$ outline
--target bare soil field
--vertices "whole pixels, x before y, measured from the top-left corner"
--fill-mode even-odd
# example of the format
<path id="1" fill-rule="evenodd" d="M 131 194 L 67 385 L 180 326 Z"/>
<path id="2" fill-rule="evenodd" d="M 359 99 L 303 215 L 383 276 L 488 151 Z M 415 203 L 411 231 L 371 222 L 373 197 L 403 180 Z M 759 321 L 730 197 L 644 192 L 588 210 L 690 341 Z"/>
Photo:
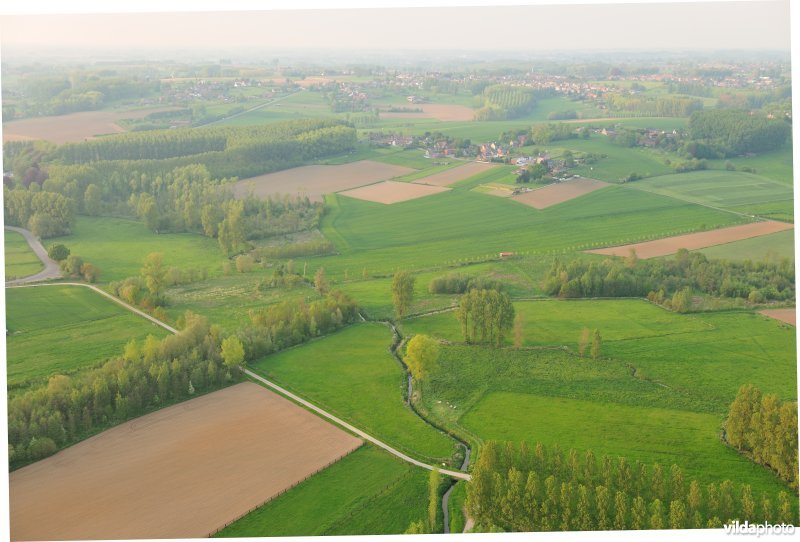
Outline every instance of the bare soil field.
<path id="1" fill-rule="evenodd" d="M 260 197 L 279 194 L 306 195 L 313 201 L 322 201 L 324 194 L 358 187 L 414 172 L 411 168 L 367 160 L 364 160 L 340 165 L 315 165 L 299 167 L 237 181 L 233 186 L 235 197 L 244 198 L 252 190 L 253 194 Z"/>
<path id="2" fill-rule="evenodd" d="M 10 523 L 12 540 L 136 539 L 141 538 L 202 538 L 360 446 L 361 441 L 274 393 L 252 383 L 242 383 L 124 423 L 54 455 L 10 474 Z"/>
<path id="3" fill-rule="evenodd" d="M 557 204 L 565 202 L 608 186 L 608 183 L 593 179 L 585 178 L 579 178 L 573 180 L 552 184 L 520 195 L 512 196 L 512 199 L 537 209 L 544 209 Z"/>
<path id="4" fill-rule="evenodd" d="M 445 187 L 424 185 L 412 183 L 391 181 L 387 181 L 342 192 L 341 194 L 347 196 L 368 201 L 386 204 L 391 204 L 406 201 L 423 197 L 449 190 Z"/>
<path id="5" fill-rule="evenodd" d="M 785 308 L 783 309 L 770 309 L 759 311 L 759 313 L 771 318 L 778 320 L 791 325 L 796 326 L 796 308 Z"/>
<path id="6" fill-rule="evenodd" d="M 448 186 L 455 183 L 473 176 L 497 166 L 494 164 L 479 162 L 469 162 L 459 166 L 422 178 L 416 180 L 415 183 L 436 186 Z"/>
<path id="7" fill-rule="evenodd" d="M 3 124 L 3 141 L 38 140 L 45 140 L 60 144 L 74 142 L 79 142 L 101 135 L 124 132 L 126 130 L 116 124 L 117 121 L 125 119 L 140 119 L 151 113 L 169 110 L 174 108 L 150 108 L 123 112 L 101 111 L 90 111 L 58 116 L 39 117 L 8 122 Z"/>
<path id="8" fill-rule="evenodd" d="M 645 259 L 672 254 L 683 248 L 694 250 L 774 233 L 793 228 L 793 224 L 774 221 L 763 221 L 753 223 L 667 238 L 651 241 L 620 246 L 589 250 L 585 252 L 605 255 L 626 256 L 630 254 L 630 249 L 634 249 L 638 257 Z"/>
<path id="9" fill-rule="evenodd" d="M 474 110 L 468 107 L 454 104 L 401 104 L 402 107 L 406 107 L 414 109 L 422 109 L 423 113 L 415 112 L 407 112 L 409 113 L 381 111 L 380 118 L 433 118 L 440 121 L 469 121 L 474 120 Z"/>

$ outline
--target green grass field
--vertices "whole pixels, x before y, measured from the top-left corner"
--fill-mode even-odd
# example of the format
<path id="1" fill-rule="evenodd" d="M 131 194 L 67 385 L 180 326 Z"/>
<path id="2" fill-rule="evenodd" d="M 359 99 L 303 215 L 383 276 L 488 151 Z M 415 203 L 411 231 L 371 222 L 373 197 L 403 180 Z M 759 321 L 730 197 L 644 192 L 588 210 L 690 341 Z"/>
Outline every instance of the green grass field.
<path id="1" fill-rule="evenodd" d="M 778 258 L 788 258 L 794 260 L 794 230 L 788 230 L 772 234 L 711 247 L 701 250 L 708 258 L 725 259 L 739 261 L 748 259 L 754 261 L 774 260 Z"/>
<path id="2" fill-rule="evenodd" d="M 623 456 L 630 462 L 638 460 L 648 463 L 659 463 L 668 470 L 673 463 L 681 467 L 687 480 L 694 478 L 704 484 L 729 479 L 738 485 L 744 483 L 752 484 L 754 494 L 760 495 L 762 491 L 774 495 L 787 488 L 765 468 L 754 464 L 723 443 L 719 437 L 721 421 L 718 416 L 671 409 L 638 406 L 634 407 L 588 400 L 545 397 L 520 393 L 495 392 L 488 395 L 461 419 L 463 425 L 486 439 L 537 442 L 551 446 L 557 444 L 564 450 L 574 448 L 582 452 L 590 449 L 597 455 Z"/>
<path id="3" fill-rule="evenodd" d="M 466 521 L 465 519 L 464 508 L 466 497 L 467 482 L 459 481 L 456 485 L 451 494 L 448 504 L 450 519 L 450 533 L 460 533 L 464 530 Z"/>
<path id="4" fill-rule="evenodd" d="M 638 377 L 651 379 L 678 393 L 674 405 L 723 415 L 740 386 L 750 382 L 766 392 L 776 393 L 786 400 L 796 398 L 796 377 L 794 328 L 749 312 L 708 313 L 687 315 L 673 313 L 641 300 L 591 300 L 569 301 L 548 300 L 515 303 L 515 307 L 524 319 L 524 344 L 528 346 L 565 346 L 576 352 L 582 328 L 598 329 L 603 337 L 603 356 L 634 369 Z M 460 326 L 453 312 L 448 312 L 407 320 L 401 325 L 405 334 L 423 333 L 455 342 L 462 341 Z"/>
<path id="5" fill-rule="evenodd" d="M 402 462 L 392 456 L 369 445 L 365 445 L 316 475 L 237 521 L 218 533 L 216 537 L 244 537 L 402 534 L 411 522 L 423 519 L 427 513 L 427 472 Z"/>
<path id="6" fill-rule="evenodd" d="M 375 323 L 356 324 L 334 334 L 299 347 L 267 357 L 252 365 L 256 371 L 391 445 L 417 456 L 439 461 L 451 458 L 455 451 L 455 442 L 418 418 L 404 403 L 405 372 L 389 352 L 391 334 L 387 326 Z"/>
<path id="7" fill-rule="evenodd" d="M 762 176 L 736 171 L 719 171 L 705 170 L 664 176 L 638 181 L 629 185 L 634 188 L 705 205 L 724 208 L 735 208 L 740 212 L 746 212 L 750 206 L 767 203 L 787 208 L 791 212 L 793 195 L 791 187 L 779 182 Z"/>
<path id="8" fill-rule="evenodd" d="M 166 333 L 163 329 L 131 313 L 97 293 L 86 288 L 73 286 L 45 286 L 47 287 L 6 288 L 6 297 L 8 365 L 8 385 L 14 387 L 26 385 L 34 381 L 43 381 L 55 374 L 68 374 L 99 365 L 109 357 L 122 354 L 123 347 L 131 339 L 140 340 L 151 334 L 162 338 Z"/>
<path id="9" fill-rule="evenodd" d="M 30 276 L 37 273 L 43 269 L 42 263 L 33 252 L 27 242 L 21 234 L 13 231 L 4 230 L 5 273 L 6 281 L 14 278 Z"/>
<path id="10" fill-rule="evenodd" d="M 726 162 L 730 161 L 736 168 L 748 167 L 754 169 L 757 174 L 783 183 L 789 186 L 793 185 L 793 169 L 792 150 L 791 145 L 786 145 L 784 148 L 777 150 L 759 154 L 751 157 L 735 157 L 724 160 L 717 160 L 709 161 L 709 165 L 715 169 L 724 169 Z"/>
<path id="11" fill-rule="evenodd" d="M 107 282 L 132 276 L 138 276 L 144 259 L 150 252 L 159 252 L 163 254 L 164 265 L 168 267 L 173 266 L 183 269 L 208 269 L 210 276 L 221 274 L 222 263 L 225 259 L 216 240 L 196 234 L 153 234 L 141 222 L 125 219 L 78 216 L 71 235 L 59 238 L 60 242 L 67 246 L 71 252 L 96 265 L 100 271 L 100 282 Z"/>
<path id="12" fill-rule="evenodd" d="M 514 201 L 472 192 L 471 188 L 492 180 L 492 176 L 505 173 L 494 169 L 457 184 L 451 191 L 392 205 L 386 205 L 333 195 L 327 198 L 332 210 L 323 218 L 322 231 L 335 244 L 340 257 L 308 259 L 310 268 L 325 267 L 330 276 L 340 279 L 347 268 L 351 271 L 367 269 L 369 274 L 393 273 L 397 269 L 426 269 L 494 258 L 502 251 L 540 254 L 571 252 L 588 248 L 621 244 L 742 223 L 746 218 L 666 197 L 614 186 L 541 211 Z"/>

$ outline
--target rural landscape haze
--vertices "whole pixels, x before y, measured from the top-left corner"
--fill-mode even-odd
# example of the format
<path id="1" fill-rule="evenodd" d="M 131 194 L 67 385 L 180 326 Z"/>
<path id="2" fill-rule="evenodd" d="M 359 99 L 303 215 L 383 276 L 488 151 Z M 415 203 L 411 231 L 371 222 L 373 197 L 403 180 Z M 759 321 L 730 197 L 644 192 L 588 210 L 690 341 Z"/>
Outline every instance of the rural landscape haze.
<path id="1" fill-rule="evenodd" d="M 798 440 L 793 163 L 789 1 L 766 1 L 108 14 L 0 15 L 2 105 L 9 533 L 13 541 L 577 531 L 628 531 L 618 536 L 645 539 L 656 530 L 696 530 L 713 539 L 746 525 L 771 525 L 778 534 L 798 525 Z"/>

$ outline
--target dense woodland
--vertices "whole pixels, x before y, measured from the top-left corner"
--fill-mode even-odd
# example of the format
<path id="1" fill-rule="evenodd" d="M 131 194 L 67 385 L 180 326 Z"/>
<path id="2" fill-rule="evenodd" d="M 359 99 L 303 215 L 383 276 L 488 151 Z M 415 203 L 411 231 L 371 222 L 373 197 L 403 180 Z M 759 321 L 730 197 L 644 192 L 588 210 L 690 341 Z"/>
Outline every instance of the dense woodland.
<path id="1" fill-rule="evenodd" d="M 100 367 L 72 377 L 60 375 L 51 377 L 47 385 L 23 392 L 10 398 L 8 416 L 9 458 L 12 468 L 43 458 L 100 430 L 155 409 L 186 399 L 198 393 L 214 390 L 232 381 L 235 369 L 243 361 L 223 351 L 223 338 L 218 327 L 208 325 L 206 318 L 187 313 L 184 327 L 179 333 L 159 340 L 150 335 L 141 345 L 132 340 L 125 348 L 124 354 L 108 361 Z"/>
<path id="2" fill-rule="evenodd" d="M 650 466 L 638 461 L 631 463 L 626 458 L 596 457 L 590 450 L 582 457 L 573 449 L 565 455 L 557 446 L 548 449 L 538 443 L 531 451 L 525 442 L 521 444 L 486 442 L 472 472 L 472 480 L 467 487 L 467 508 L 479 532 L 529 531 L 718 528 L 732 520 L 756 522 L 796 523 L 796 514 L 789 495 L 781 491 L 776 502 L 766 494 L 754 495 L 750 485 L 736 486 L 729 480 L 702 486 L 696 480 L 687 480 L 679 466 L 673 464 L 668 470 L 657 464 Z"/>
<path id="3" fill-rule="evenodd" d="M 74 208 L 72 200 L 58 193 L 40 191 L 39 189 L 27 190 L 23 189 L 11 190 L 4 188 L 4 224 L 28 229 L 41 238 L 46 238 L 69 234 L 74 220 Z"/>
<path id="4" fill-rule="evenodd" d="M 566 262 L 556 259 L 541 283 L 545 294 L 567 298 L 592 297 L 647 297 L 654 301 L 670 305 L 675 311 L 684 312 L 690 308 L 691 296 L 685 292 L 696 292 L 718 297 L 747 299 L 750 303 L 758 303 L 770 300 L 793 300 L 795 295 L 794 276 L 794 263 L 786 258 L 777 263 L 769 262 L 710 260 L 701 253 L 690 253 L 682 248 L 673 258 L 658 258 L 643 260 L 636 258 L 635 253 L 626 258 L 588 259 L 576 259 Z"/>
<path id="5" fill-rule="evenodd" d="M 798 488 L 798 417 L 797 402 L 788 401 L 783 402 L 774 394 L 764 394 L 757 388 L 748 384 L 740 388 L 730 410 L 725 427 L 725 438 L 729 444 L 755 461 L 770 468 L 782 479 L 787 482 L 794 488 Z"/>
<path id="6" fill-rule="evenodd" d="M 791 125 L 783 120 L 768 118 L 764 115 L 742 110 L 708 110 L 693 113 L 689 118 L 688 136 L 692 141 L 686 149 L 697 158 L 717 158 L 734 156 L 747 153 L 759 153 L 781 148 L 791 136 Z"/>
<path id="7" fill-rule="evenodd" d="M 536 104 L 535 92 L 528 88 L 503 85 L 491 85 L 483 90 L 483 106 L 475 112 L 475 119 L 481 121 L 509 120 L 523 116 L 529 112 Z"/>

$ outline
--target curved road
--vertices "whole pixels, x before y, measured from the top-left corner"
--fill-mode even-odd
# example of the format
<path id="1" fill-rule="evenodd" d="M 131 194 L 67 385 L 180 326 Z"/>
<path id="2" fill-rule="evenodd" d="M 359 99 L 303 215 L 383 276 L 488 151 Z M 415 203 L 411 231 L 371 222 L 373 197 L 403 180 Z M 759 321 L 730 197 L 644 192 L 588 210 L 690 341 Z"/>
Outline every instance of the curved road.
<path id="1" fill-rule="evenodd" d="M 326 411 L 301 398 L 276 384 L 245 368 L 243 372 L 248 376 L 295 402 L 305 407 L 392 454 L 406 462 L 428 470 L 434 470 L 433 466 L 416 460 L 397 450 Z M 91 289 L 110 299 L 130 311 L 141 316 L 172 333 L 179 333 L 176 329 L 136 308 L 93 285 L 89 284 L 72 282 L 51 283 L 21 285 L 17 287 L 39 287 L 65 285 L 80 286 Z M 471 480 L 471 475 L 462 472 L 440 469 L 440 473 L 455 478 L 463 480 Z"/>
<path id="2" fill-rule="evenodd" d="M 45 266 L 44 270 L 31 276 L 16 279 L 6 282 L 7 286 L 24 284 L 46 280 L 61 278 L 62 275 L 58 263 L 51 259 L 48 255 L 46 250 L 33 233 L 26 229 L 10 226 L 5 226 L 6 230 L 13 231 L 21 234 L 25 238 L 29 245 L 36 255 Z"/>

